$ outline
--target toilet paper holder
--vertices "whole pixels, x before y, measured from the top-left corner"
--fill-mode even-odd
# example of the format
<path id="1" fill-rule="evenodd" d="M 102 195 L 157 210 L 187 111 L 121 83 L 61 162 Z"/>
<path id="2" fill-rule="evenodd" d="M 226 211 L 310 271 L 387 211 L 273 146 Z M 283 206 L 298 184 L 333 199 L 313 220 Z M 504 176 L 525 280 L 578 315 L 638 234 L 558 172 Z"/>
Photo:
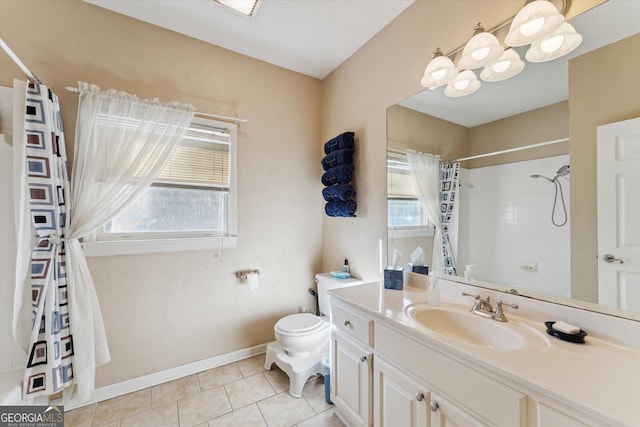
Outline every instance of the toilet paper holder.
<path id="1" fill-rule="evenodd" d="M 260 273 L 258 269 L 249 269 L 247 270 L 236 271 L 235 274 L 236 279 L 245 280 L 247 279 L 247 275 L 253 273 L 258 274 Z"/>

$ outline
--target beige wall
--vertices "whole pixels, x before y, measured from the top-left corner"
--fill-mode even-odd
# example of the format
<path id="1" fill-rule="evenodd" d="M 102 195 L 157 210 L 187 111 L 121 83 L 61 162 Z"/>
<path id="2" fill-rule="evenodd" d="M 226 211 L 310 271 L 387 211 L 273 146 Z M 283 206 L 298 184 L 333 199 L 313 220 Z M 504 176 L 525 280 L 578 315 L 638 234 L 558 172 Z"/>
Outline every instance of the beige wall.
<path id="1" fill-rule="evenodd" d="M 571 173 L 571 212 L 572 292 L 576 298 L 588 301 L 597 301 L 597 271 L 598 265 L 597 236 L 596 151 L 596 127 L 640 116 L 640 67 L 640 35 L 635 35 L 608 47 L 602 48 L 570 61 L 569 70 L 570 119 L 569 124 L 571 139 L 570 159 Z"/>
<path id="2" fill-rule="evenodd" d="M 489 153 L 569 137 L 569 116 L 568 103 L 566 101 L 474 127 L 469 129 L 469 156 L 485 153 Z M 479 159 L 469 161 L 467 167 L 474 168 L 567 154 L 569 150 L 569 143 L 560 143 L 558 144 L 531 149 Z"/>
<path id="3" fill-rule="evenodd" d="M 222 257 L 215 251 L 189 252 L 169 254 L 91 258 L 89 262 L 101 304 L 113 360 L 97 371 L 97 386 L 109 384 L 274 340 L 273 323 L 282 315 L 297 311 L 299 306 L 315 307 L 307 289 L 313 285 L 313 274 L 321 269 L 322 215 L 320 148 L 319 144 L 321 81 L 254 60 L 79 1 L 0 1 L 0 35 L 38 77 L 60 95 L 69 154 L 71 154 L 78 95 L 63 90 L 80 80 L 137 94 L 140 98 L 158 97 L 163 101 L 175 100 L 192 103 L 200 111 L 249 118 L 239 131 L 238 161 L 239 175 L 238 223 L 239 241 L 237 249 L 225 250 Z M 253 292 L 233 276 L 234 270 L 260 268 L 261 287 Z M 0 85 L 11 86 L 13 78 L 24 78 L 6 55 L 0 54 Z"/>

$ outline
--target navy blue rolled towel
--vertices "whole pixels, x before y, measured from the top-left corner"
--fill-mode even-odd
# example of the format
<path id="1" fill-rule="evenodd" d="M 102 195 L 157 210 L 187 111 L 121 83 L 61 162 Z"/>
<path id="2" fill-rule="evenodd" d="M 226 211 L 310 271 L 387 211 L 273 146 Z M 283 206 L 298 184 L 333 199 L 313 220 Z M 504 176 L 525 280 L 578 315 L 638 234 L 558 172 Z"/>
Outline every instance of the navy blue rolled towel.
<path id="1" fill-rule="evenodd" d="M 357 208 L 357 203 L 353 199 L 348 201 L 334 201 L 328 202 L 325 206 L 325 211 L 328 216 L 337 217 L 356 217 L 355 213 Z"/>
<path id="2" fill-rule="evenodd" d="M 326 155 L 334 151 L 341 149 L 349 148 L 353 149 L 355 144 L 354 141 L 354 132 L 345 132 L 328 141 L 324 145 L 324 151 Z"/>
<path id="3" fill-rule="evenodd" d="M 337 184 L 339 185 L 334 185 L 324 188 L 322 192 L 323 196 L 326 201 L 347 201 L 351 199 L 356 193 L 352 185 L 348 184 Z"/>
<path id="4" fill-rule="evenodd" d="M 341 165 L 330 169 L 324 173 L 321 179 L 322 183 L 327 187 L 332 185 L 344 183 L 348 183 L 352 180 L 353 176 L 354 169 L 355 169 L 353 165 Z"/>
<path id="5" fill-rule="evenodd" d="M 348 148 L 334 151 L 326 155 L 322 160 L 322 165 L 324 170 L 326 171 L 334 167 L 344 164 L 353 164 L 353 158 L 354 150 Z"/>

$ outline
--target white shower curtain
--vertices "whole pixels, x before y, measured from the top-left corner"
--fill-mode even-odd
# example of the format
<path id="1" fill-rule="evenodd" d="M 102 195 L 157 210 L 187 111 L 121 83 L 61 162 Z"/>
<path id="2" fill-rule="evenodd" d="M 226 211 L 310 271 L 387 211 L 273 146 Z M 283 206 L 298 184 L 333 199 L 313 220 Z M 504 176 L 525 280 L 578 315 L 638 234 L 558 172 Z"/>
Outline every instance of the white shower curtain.
<path id="1" fill-rule="evenodd" d="M 72 333 L 73 380 L 80 401 L 86 399 L 95 386 L 95 367 L 110 361 L 110 357 L 102 318 L 94 286 L 79 239 L 101 227 L 131 202 L 153 182 L 183 138 L 194 115 L 194 108 L 187 104 L 172 103 L 160 104 L 158 100 L 141 100 L 130 94 L 114 91 L 102 91 L 96 86 L 79 82 L 80 94 L 75 140 L 73 172 L 71 179 L 70 193 L 67 197 L 68 222 L 65 236 L 56 236 L 64 246 L 67 257 L 65 266 L 70 329 Z M 16 290 L 17 305 L 22 302 L 23 288 Z M 70 389 L 65 389 L 65 398 L 71 397 Z M 51 394 L 52 390 L 42 390 L 39 394 Z M 20 328 L 15 328 L 18 336 Z M 25 341 L 16 336 L 20 342 Z"/>
<path id="2" fill-rule="evenodd" d="M 440 165 L 439 156 L 412 152 L 407 152 L 407 156 L 414 185 L 417 190 L 420 201 L 426 211 L 428 218 L 435 227 L 433 243 L 433 248 L 432 261 L 430 270 L 437 272 L 444 273 L 444 259 L 441 216 L 440 207 Z"/>

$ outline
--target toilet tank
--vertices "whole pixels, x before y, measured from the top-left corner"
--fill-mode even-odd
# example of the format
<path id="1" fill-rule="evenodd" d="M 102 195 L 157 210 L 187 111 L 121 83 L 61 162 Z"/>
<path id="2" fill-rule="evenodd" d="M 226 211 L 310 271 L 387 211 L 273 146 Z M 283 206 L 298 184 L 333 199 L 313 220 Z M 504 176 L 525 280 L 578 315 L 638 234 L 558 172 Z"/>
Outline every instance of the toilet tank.
<path id="1" fill-rule="evenodd" d="M 315 277 L 318 293 L 318 303 L 321 315 L 330 315 L 330 296 L 328 293 L 329 290 L 363 284 L 363 281 L 352 277 L 347 279 L 339 279 L 333 276 L 329 273 L 318 273 Z"/>

